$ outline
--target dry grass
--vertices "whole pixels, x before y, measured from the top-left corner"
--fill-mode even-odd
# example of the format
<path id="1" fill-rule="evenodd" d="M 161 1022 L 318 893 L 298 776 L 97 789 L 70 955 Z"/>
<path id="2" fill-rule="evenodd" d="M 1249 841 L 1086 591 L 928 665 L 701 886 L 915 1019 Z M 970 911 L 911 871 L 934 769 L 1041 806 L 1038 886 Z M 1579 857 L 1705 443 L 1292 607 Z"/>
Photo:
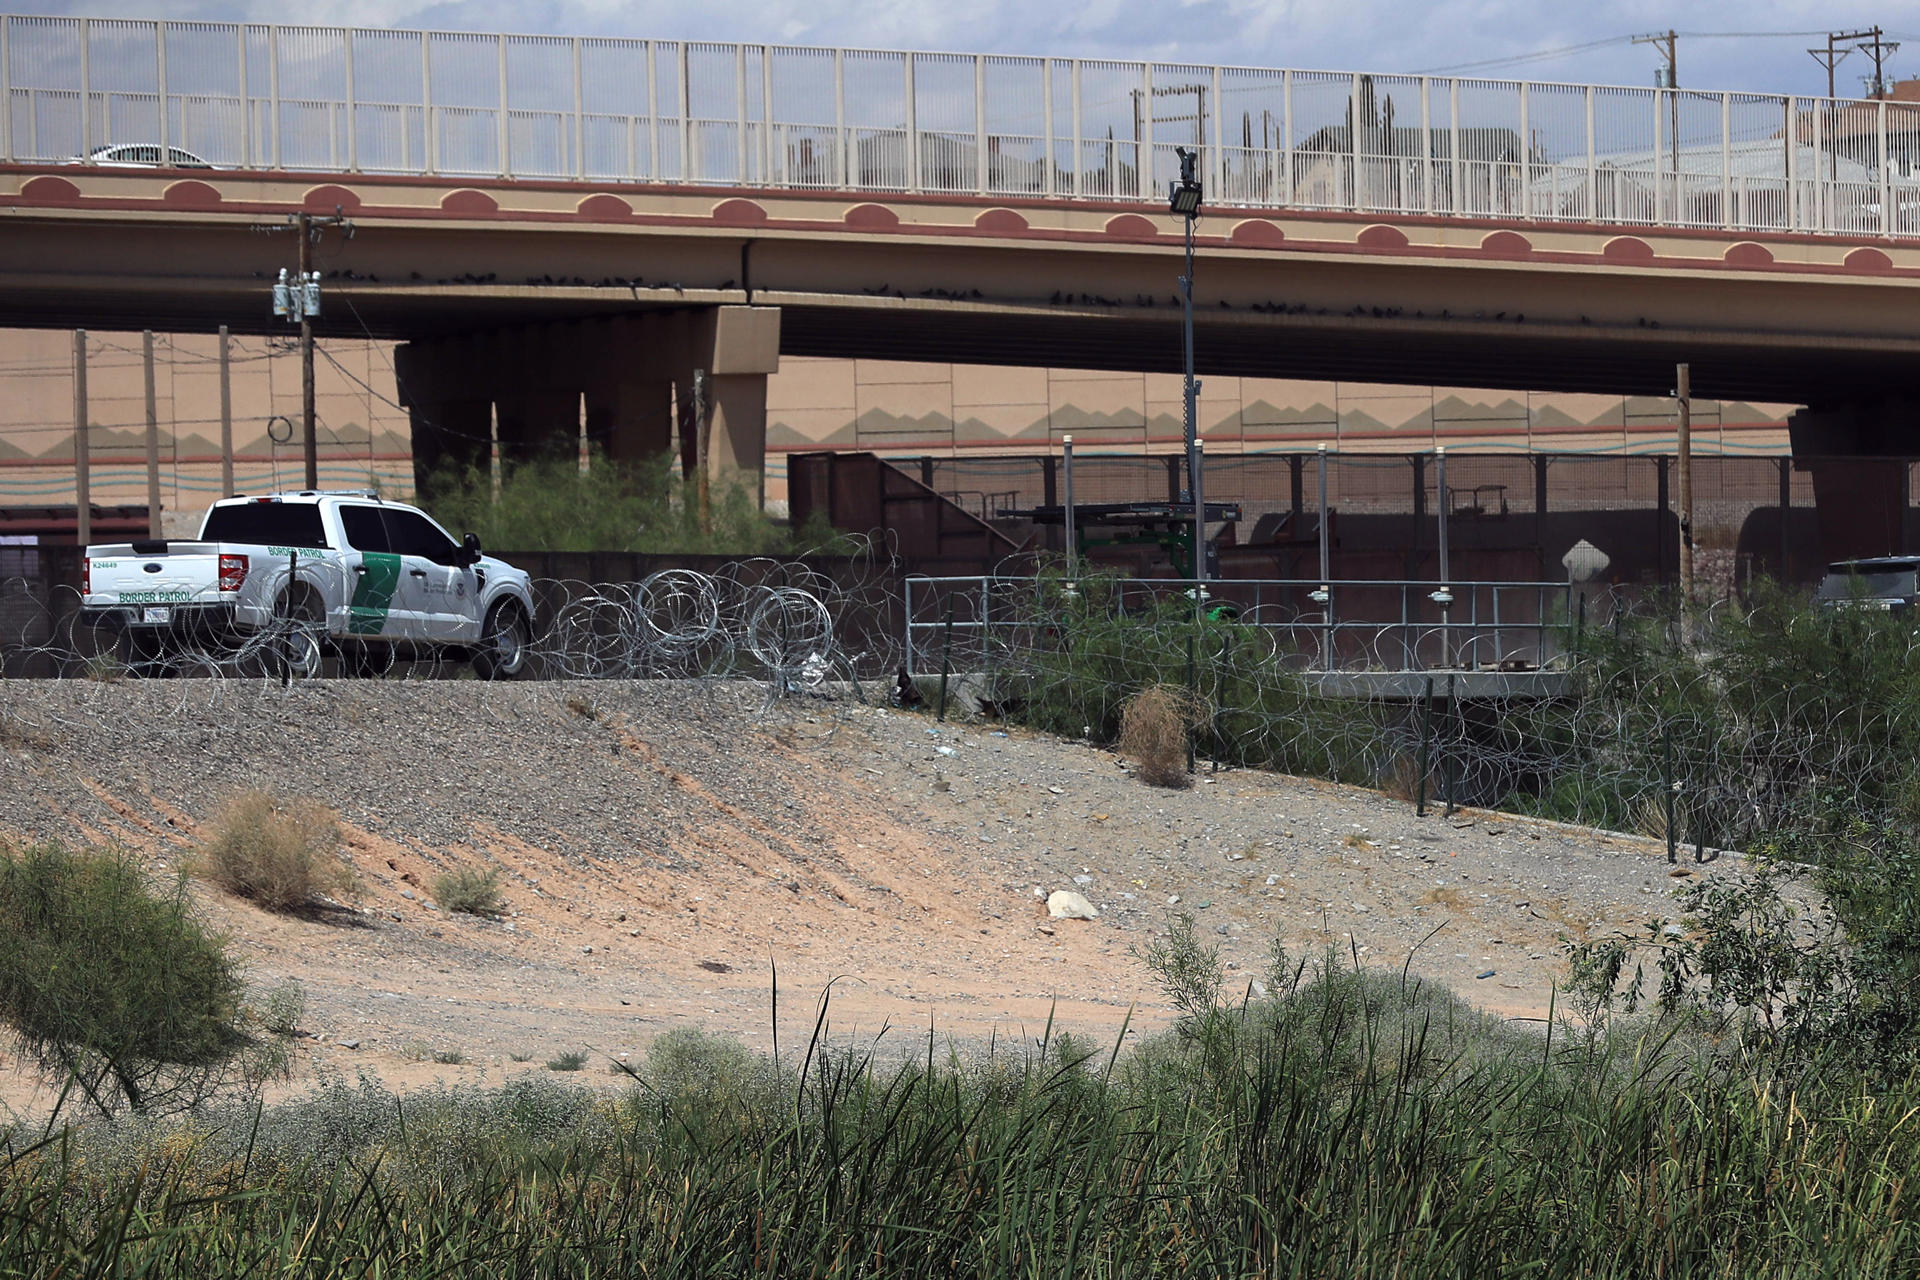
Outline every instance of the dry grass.
<path id="1" fill-rule="evenodd" d="M 325 898 L 346 896 L 355 889 L 355 877 L 341 858 L 342 835 L 334 813 L 310 798 L 283 798 L 258 788 L 236 794 L 215 814 L 211 837 L 201 853 L 201 870 L 208 879 L 230 892 L 249 899 L 270 910 L 288 912 L 316 905 Z"/>
<path id="2" fill-rule="evenodd" d="M 1163 684 L 1145 688 L 1124 703 L 1117 746 L 1120 754 L 1134 765 L 1136 776 L 1150 785 L 1182 790 L 1192 784 L 1187 765 L 1189 734 L 1205 721 L 1206 710 L 1202 701 L 1185 689 Z"/>
<path id="3" fill-rule="evenodd" d="M 500 889 L 501 871 L 496 867 L 483 869 L 463 866 L 436 877 L 433 887 L 434 900 L 445 910 L 493 918 L 503 913 L 504 905 Z"/>

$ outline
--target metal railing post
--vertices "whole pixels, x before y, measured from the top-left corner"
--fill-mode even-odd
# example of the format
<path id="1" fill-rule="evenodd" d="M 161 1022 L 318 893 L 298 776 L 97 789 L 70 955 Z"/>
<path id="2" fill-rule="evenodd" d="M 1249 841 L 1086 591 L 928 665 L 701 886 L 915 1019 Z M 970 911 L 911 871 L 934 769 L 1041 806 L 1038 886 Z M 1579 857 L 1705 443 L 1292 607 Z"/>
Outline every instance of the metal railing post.
<path id="1" fill-rule="evenodd" d="M 683 39 L 677 42 L 677 89 L 680 133 L 679 180 L 684 183 L 696 182 L 701 168 L 696 162 L 692 112 L 689 41 Z"/>
<path id="2" fill-rule="evenodd" d="M 985 55 L 974 55 L 974 107 L 976 158 L 976 193 L 983 195 L 987 193 L 991 184 L 990 160 L 986 128 L 985 83 Z"/>
<path id="3" fill-rule="evenodd" d="M 734 47 L 735 53 L 736 109 L 735 172 L 734 181 L 739 185 L 747 185 L 750 181 L 749 150 L 747 134 L 747 105 L 746 46 L 737 42 Z"/>
<path id="4" fill-rule="evenodd" d="M 166 51 L 166 21 L 160 20 L 155 22 L 155 61 L 158 117 L 157 130 L 162 165 L 169 165 L 172 136 L 168 98 L 169 94 Z"/>
<path id="5" fill-rule="evenodd" d="M 1083 130 L 1081 67 L 1080 58 L 1072 59 L 1070 70 L 1070 85 L 1072 120 L 1071 188 L 1072 195 L 1079 197 L 1084 196 L 1084 181 L 1082 168 Z"/>
<path id="6" fill-rule="evenodd" d="M 15 158 L 12 112 L 12 93 L 10 47 L 10 30 L 12 17 L 0 14 L 0 160 L 11 163 Z"/>
<path id="7" fill-rule="evenodd" d="M 79 119 L 81 137 L 79 151 L 81 156 L 90 160 L 94 147 L 91 130 L 91 85 L 90 66 L 91 44 L 90 19 L 82 17 L 79 21 L 80 35 L 80 86 Z"/>
<path id="8" fill-rule="evenodd" d="M 1057 163 L 1055 131 L 1053 76 L 1054 58 L 1047 57 L 1042 59 L 1042 92 L 1043 96 L 1042 127 L 1044 143 L 1043 177 L 1042 194 L 1051 197 L 1057 192 Z"/>
<path id="9" fill-rule="evenodd" d="M 499 59 L 499 82 L 493 91 L 493 144 L 499 153 L 495 158 L 499 163 L 499 177 L 513 178 L 513 158 L 509 153 L 513 147 L 513 139 L 507 123 L 507 36 L 494 36 L 498 47 L 495 53 Z"/>
<path id="10" fill-rule="evenodd" d="M 851 185 L 851 150 L 846 119 L 844 67 L 843 51 L 836 48 L 833 53 L 835 124 L 838 159 L 838 172 L 835 186 L 843 189 Z"/>
<path id="11" fill-rule="evenodd" d="M 349 172 L 357 172 L 359 168 L 357 141 L 356 101 L 357 93 L 354 51 L 353 28 L 347 28 L 343 34 L 345 73 L 345 100 L 343 106 L 347 144 L 347 168 Z"/>
<path id="12" fill-rule="evenodd" d="M 437 171 L 436 159 L 438 150 L 433 103 L 431 55 L 431 41 L 428 33 L 422 32 L 420 36 L 422 120 L 423 130 L 423 148 L 426 173 L 432 174 Z M 277 155 L 279 128 L 277 121 L 278 111 L 278 99 L 276 90 L 276 107 L 275 145 Z M 277 55 L 274 62 L 277 68 Z"/>
<path id="13" fill-rule="evenodd" d="M 571 41 L 572 90 L 573 106 L 573 163 L 569 168 L 577 181 L 584 181 L 586 176 L 584 114 L 584 87 L 582 53 L 582 40 L 575 36 Z"/>
<path id="14" fill-rule="evenodd" d="M 1141 63 L 1140 112 L 1140 127 L 1136 142 L 1136 195 L 1144 201 L 1155 196 L 1154 169 L 1154 125 L 1152 62 Z"/>
<path id="15" fill-rule="evenodd" d="M 920 154 L 920 142 L 917 120 L 916 58 L 914 53 L 908 52 L 903 55 L 904 78 L 905 126 L 906 134 L 903 150 L 906 173 L 902 176 L 905 191 L 916 193 L 920 192 L 922 178 Z"/>

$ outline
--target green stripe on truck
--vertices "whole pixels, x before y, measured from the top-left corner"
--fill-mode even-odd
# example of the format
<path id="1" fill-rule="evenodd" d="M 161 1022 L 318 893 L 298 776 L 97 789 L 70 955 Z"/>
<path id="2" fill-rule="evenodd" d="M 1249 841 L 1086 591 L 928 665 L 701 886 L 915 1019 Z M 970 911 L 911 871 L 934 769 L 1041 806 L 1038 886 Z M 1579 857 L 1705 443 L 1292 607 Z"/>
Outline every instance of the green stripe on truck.
<path id="1" fill-rule="evenodd" d="M 358 575 L 358 584 L 349 607 L 348 633 L 358 635 L 379 635 L 386 627 L 401 568 L 401 558 L 398 554 L 366 553 L 361 558 L 365 572 Z"/>

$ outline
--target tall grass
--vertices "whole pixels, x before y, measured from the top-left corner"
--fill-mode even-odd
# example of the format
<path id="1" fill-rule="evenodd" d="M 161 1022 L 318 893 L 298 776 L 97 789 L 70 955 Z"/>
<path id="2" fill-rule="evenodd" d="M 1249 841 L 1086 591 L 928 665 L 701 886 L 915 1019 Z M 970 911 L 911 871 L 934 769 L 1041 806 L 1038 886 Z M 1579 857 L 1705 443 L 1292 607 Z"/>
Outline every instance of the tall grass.
<path id="1" fill-rule="evenodd" d="M 1906 1275 L 1920 1264 L 1904 1198 L 1920 1163 L 1911 1130 L 1920 1084 L 1876 1090 L 1843 1068 L 1791 1077 L 1729 1064 L 1682 1040 L 1520 1035 L 1415 982 L 1331 966 L 1266 999 L 1217 1006 L 1218 1018 L 1124 1056 L 1059 1035 L 1011 1051 L 892 1060 L 816 1041 L 778 1062 L 684 1036 L 649 1056 L 629 1093 L 608 1097 L 544 1076 L 401 1098 L 339 1081 L 300 1102 L 161 1125 L 94 1126 L 38 1148 L 17 1145 L 0 1180 L 0 1273 L 257 1275 L 1272 1276 Z"/>

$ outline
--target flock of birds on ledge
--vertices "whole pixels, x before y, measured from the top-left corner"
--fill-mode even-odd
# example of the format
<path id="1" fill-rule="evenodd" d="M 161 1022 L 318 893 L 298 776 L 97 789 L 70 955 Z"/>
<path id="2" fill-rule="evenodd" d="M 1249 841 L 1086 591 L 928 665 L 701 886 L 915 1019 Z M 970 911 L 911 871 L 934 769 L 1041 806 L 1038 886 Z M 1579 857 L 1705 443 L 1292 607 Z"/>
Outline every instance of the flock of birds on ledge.
<path id="1" fill-rule="evenodd" d="M 1247 304 L 1244 309 L 1256 314 L 1388 319 L 1404 318 L 1405 308 L 1356 305 L 1348 310 L 1269 301 Z M 687 291 L 683 283 L 663 281 L 648 283 L 643 278 L 607 276 L 594 281 L 579 277 L 545 275 L 524 277 L 527 287 L 559 287 L 669 290 L 677 294 Z M 1055 289 L 1047 301 L 1054 306 L 1095 306 L 1117 309 L 1128 305 L 1124 299 Z M 1490 315 L 1484 311 L 1457 315 L 1444 308 L 1429 318 L 1422 309 L 1411 312 L 1414 319 L 1462 320 L 1525 323 L 1525 313 L 1500 311 Z M 445 285 L 493 285 L 499 283 L 497 273 L 467 273 L 428 281 L 419 271 L 409 272 L 409 283 Z M 958 302 L 982 300 L 985 296 L 980 289 L 956 290 L 933 287 L 918 291 L 917 297 Z M 324 280 L 374 284 L 382 283 L 378 275 L 336 270 L 324 273 Z M 907 298 L 907 293 L 888 284 L 860 289 L 865 296 Z M 1136 294 L 1131 305 L 1140 309 L 1161 306 L 1157 295 Z M 1660 329 L 1659 321 L 1640 317 L 1638 328 Z M 728 279 L 715 286 L 717 292 L 735 289 L 736 280 Z M 1178 294 L 1170 296 L 1167 305 L 1178 309 L 1182 302 Z M 1220 310 L 1235 310 L 1234 304 L 1222 299 L 1216 304 Z M 1579 315 L 1578 324 L 1593 324 L 1589 316 Z M 265 272 L 254 272 L 255 279 L 266 279 Z"/>

